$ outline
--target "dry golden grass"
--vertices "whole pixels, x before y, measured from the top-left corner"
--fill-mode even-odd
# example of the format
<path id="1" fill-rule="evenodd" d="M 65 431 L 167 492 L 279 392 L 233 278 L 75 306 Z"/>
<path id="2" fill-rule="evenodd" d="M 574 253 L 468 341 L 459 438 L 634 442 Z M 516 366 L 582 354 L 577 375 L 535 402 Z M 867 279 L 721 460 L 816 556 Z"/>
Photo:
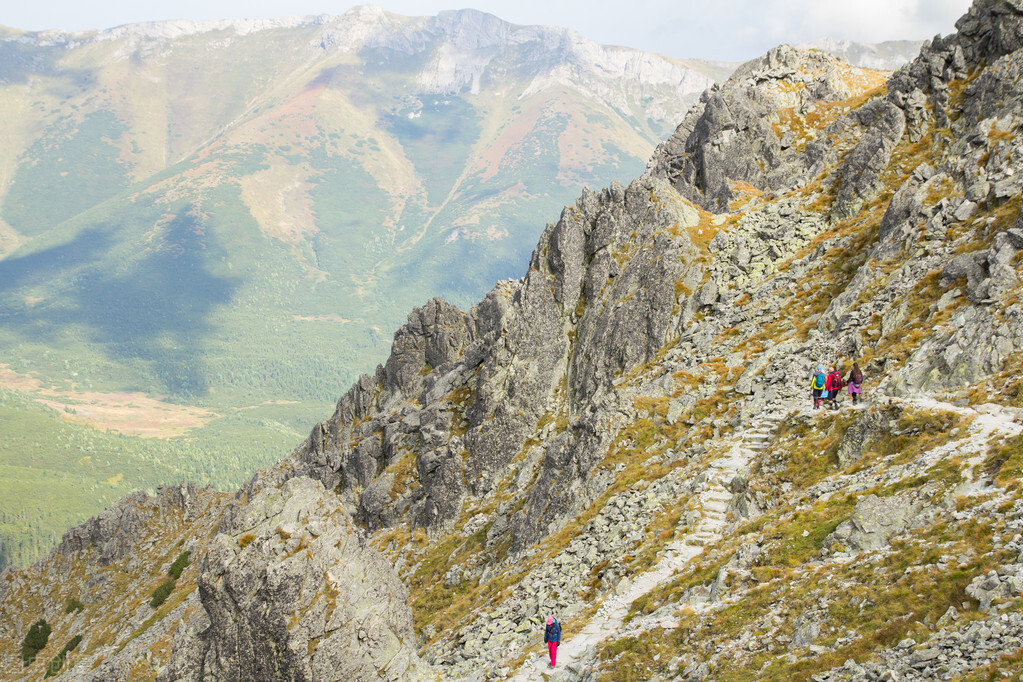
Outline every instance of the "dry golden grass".
<path id="1" fill-rule="evenodd" d="M 98 429 L 148 437 L 171 438 L 202 426 L 219 415 L 207 409 L 165 402 L 142 393 L 108 393 L 78 390 L 69 380 L 67 388 L 45 386 L 35 377 L 13 371 L 8 365 L 0 364 L 0 387 L 27 393 L 39 403 L 59 411 L 63 419 L 71 422 L 85 424 Z"/>

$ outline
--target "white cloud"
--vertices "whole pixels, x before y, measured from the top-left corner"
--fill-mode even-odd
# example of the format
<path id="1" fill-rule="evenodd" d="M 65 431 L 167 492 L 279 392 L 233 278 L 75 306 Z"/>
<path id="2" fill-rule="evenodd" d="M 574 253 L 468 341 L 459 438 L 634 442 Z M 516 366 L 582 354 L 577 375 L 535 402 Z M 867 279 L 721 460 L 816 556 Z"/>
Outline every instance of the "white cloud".
<path id="1" fill-rule="evenodd" d="M 951 33 L 955 20 L 969 8 L 970 0 L 476 0 L 368 0 L 391 11 L 409 15 L 430 15 L 447 8 L 472 6 L 513 22 L 567 26 L 598 42 L 625 45 L 681 57 L 700 57 L 733 60 L 755 57 L 776 44 L 805 42 L 828 36 L 866 42 L 900 39 L 926 39 L 937 33 Z M 196 19 L 260 18 L 301 14 L 340 14 L 356 3 L 351 0 L 176 0 L 100 0 L 91 4 L 74 0 L 44 0 L 38 3 L 17 3 L 6 9 L 0 23 L 23 29 L 61 28 L 76 29 L 108 27 L 124 23 L 175 18 Z"/>
<path id="2" fill-rule="evenodd" d="M 744 59 L 759 55 L 776 44 L 806 42 L 827 36 L 864 42 L 929 38 L 938 33 L 948 34 L 954 30 L 954 23 L 970 6 L 970 0 L 735 0 L 725 3 L 701 2 L 682 2 L 657 24 L 651 24 L 651 34 L 657 42 L 673 36 L 684 37 L 682 42 L 691 48 L 684 55 L 673 51 L 674 56 L 702 56 L 715 55 L 723 59 Z M 641 6 L 655 3 L 633 0 Z"/>
<path id="3" fill-rule="evenodd" d="M 779 0 L 776 17 L 788 17 L 782 20 L 785 26 L 793 26 L 801 34 L 816 32 L 820 35 L 874 42 L 912 37 L 929 37 L 938 32 L 948 33 L 952 30 L 954 22 L 969 6 L 968 0 L 861 0 L 837 3 L 814 0 Z M 787 32 L 784 28 L 776 29 L 776 38 Z"/>

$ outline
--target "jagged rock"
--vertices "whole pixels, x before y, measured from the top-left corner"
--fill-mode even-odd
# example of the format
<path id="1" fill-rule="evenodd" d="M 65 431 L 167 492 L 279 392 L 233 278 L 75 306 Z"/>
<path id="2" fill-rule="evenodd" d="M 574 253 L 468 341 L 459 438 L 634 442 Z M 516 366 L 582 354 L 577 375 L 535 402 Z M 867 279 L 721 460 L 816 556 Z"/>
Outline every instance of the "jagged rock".
<path id="1" fill-rule="evenodd" d="M 804 613 L 797 617 L 793 625 L 793 633 L 789 648 L 810 647 L 819 636 L 821 624 L 819 617 L 816 613 Z"/>
<path id="2" fill-rule="evenodd" d="M 408 323 L 396 331 L 389 358 L 384 366 L 384 389 L 413 396 L 416 384 L 422 380 L 424 370 L 444 366 L 458 359 L 467 345 L 473 340 L 475 326 L 467 315 L 456 307 L 436 297 L 408 315 Z"/>
<path id="3" fill-rule="evenodd" d="M 867 203 L 876 197 L 881 187 L 880 176 L 888 165 L 895 146 L 901 138 L 906 126 L 906 116 L 903 110 L 891 103 L 883 100 L 874 100 L 857 112 L 858 120 L 868 128 L 838 171 L 839 190 L 832 208 L 832 215 L 839 220 L 853 216 Z"/>
<path id="4" fill-rule="evenodd" d="M 987 273 L 985 267 L 988 255 L 986 251 L 961 254 L 951 259 L 942 270 L 940 285 L 944 288 L 948 288 L 962 279 L 972 298 L 976 298 L 977 288 L 986 277 Z"/>
<path id="5" fill-rule="evenodd" d="M 651 358 L 663 344 L 675 320 L 675 282 L 699 281 L 701 270 L 696 263 L 697 252 L 689 240 L 663 232 L 674 225 L 693 226 L 697 218 L 688 203 L 680 201 L 665 181 L 645 178 L 632 184 L 625 193 L 624 207 L 607 203 L 595 206 L 590 219 L 595 221 L 593 231 L 586 235 L 585 255 L 592 259 L 588 268 L 580 277 L 587 308 L 577 327 L 575 347 L 569 359 L 569 383 L 573 391 L 573 404 L 578 405 L 610 389 L 614 377 Z M 642 246 L 626 267 L 612 277 L 613 250 L 622 248 L 631 238 L 623 231 L 638 225 L 642 228 L 635 240 Z"/>
<path id="6" fill-rule="evenodd" d="M 844 468 L 857 461 L 862 457 L 864 447 L 869 443 L 871 439 L 885 434 L 889 429 L 888 420 L 880 410 L 871 408 L 861 414 L 854 425 L 847 429 L 840 442 L 837 454 L 840 465 Z"/>
<path id="7" fill-rule="evenodd" d="M 423 499 L 414 504 L 411 511 L 416 524 L 426 527 L 431 527 L 439 523 L 449 523 L 454 521 L 465 491 L 464 474 L 464 464 L 460 450 L 460 442 L 454 441 L 442 449 L 426 453 L 419 458 L 418 467 L 419 479 L 422 483 Z"/>
<path id="8" fill-rule="evenodd" d="M 210 621 L 203 633 L 179 633 L 175 639 L 172 660 L 159 679 L 184 680 L 219 679 L 427 679 L 431 675 L 416 653 L 406 587 L 397 579 L 388 563 L 364 543 L 350 517 L 337 507 L 319 482 L 308 478 L 292 478 L 280 488 L 265 489 L 229 511 L 203 559 L 198 578 L 202 605 Z"/>
<path id="9" fill-rule="evenodd" d="M 972 383 L 1001 369 L 1007 358 L 1023 345 L 1023 318 L 1018 310 L 1010 308 L 1002 320 L 997 320 L 985 306 L 961 307 L 952 317 L 948 328 L 937 331 L 922 342 L 912 355 L 906 372 L 898 375 L 892 383 L 892 388 L 903 393 L 940 388 L 948 390 Z M 973 288 L 973 296 L 990 291 L 990 278 L 985 278 Z"/>
<path id="10" fill-rule="evenodd" d="M 316 427 L 298 453 L 307 474 L 366 500 L 353 499 L 364 521 L 374 527 L 391 523 L 405 508 L 418 524 L 430 526 L 455 519 L 463 494 L 484 495 L 536 426 L 554 389 L 566 379 L 573 409 L 610 392 L 615 378 L 653 357 L 686 309 L 675 309 L 677 283 L 693 287 L 702 279 L 696 251 L 681 228 L 696 226 L 700 215 L 662 180 L 648 176 L 625 187 L 615 184 L 601 193 L 584 192 L 576 208 L 566 210 L 557 224 L 548 228 L 532 258 L 529 275 L 520 283 L 493 291 L 467 316 L 437 299 L 413 314 L 396 336 L 391 358 L 375 379 L 365 376 L 339 402 L 334 418 Z M 539 500 L 543 490 L 559 491 L 541 505 L 527 504 L 522 514 L 510 519 L 518 547 L 549 531 L 550 520 L 598 492 L 597 488 L 580 498 L 574 488 L 584 484 L 595 461 L 589 453 L 598 451 L 615 434 L 610 422 L 545 435 L 559 440 L 548 452 L 532 493 Z M 410 449 L 416 453 L 416 481 L 422 485 L 398 496 L 380 494 L 391 486 L 372 482 Z M 447 436 L 459 406 L 440 411 L 436 407 L 385 414 L 411 398 L 429 406 L 459 391 L 467 391 L 464 410 L 465 433 L 456 443 Z M 613 254 L 632 251 L 625 268 Z M 574 343 L 569 344 L 564 335 L 566 325 L 574 326 Z"/>
<path id="11" fill-rule="evenodd" d="M 770 126 L 775 107 L 757 88 L 737 86 L 713 89 L 705 92 L 699 105 L 691 111 L 672 137 L 655 152 L 655 159 L 660 159 L 654 171 L 658 176 L 667 178 L 682 196 L 710 210 L 720 212 L 726 210 L 732 195 L 728 180 L 743 180 L 755 186 L 763 186 L 766 175 L 756 161 L 765 152 L 772 156 L 780 149 L 780 141 Z"/>
<path id="12" fill-rule="evenodd" d="M 835 544 L 839 544 L 856 551 L 867 551 L 876 550 L 886 546 L 892 536 L 905 530 L 922 511 L 925 505 L 907 494 L 885 498 L 870 495 L 858 502 L 850 518 L 839 525 L 834 532 L 825 539 L 824 546 L 829 547 Z"/>
<path id="13" fill-rule="evenodd" d="M 56 550 L 61 555 L 68 556 L 92 546 L 100 547 L 99 559 L 103 566 L 130 555 L 136 548 L 142 529 L 152 517 L 167 508 L 179 509 L 187 514 L 191 513 L 192 501 L 196 496 L 198 490 L 192 483 L 179 486 L 159 487 L 155 499 L 143 491 L 135 491 L 87 522 L 68 531 L 62 539 Z"/>
<path id="14" fill-rule="evenodd" d="M 678 422 L 682 415 L 692 409 L 696 402 L 696 397 L 691 395 L 684 395 L 670 401 L 667 411 L 665 419 L 667 423 L 673 425 Z"/>
<path id="15" fill-rule="evenodd" d="M 996 571 L 991 571 L 987 575 L 976 578 L 968 585 L 965 591 L 968 595 L 978 600 L 981 610 L 989 610 L 993 599 L 1006 597 L 1011 593 L 1007 582 L 1003 583 Z"/>
<path id="16" fill-rule="evenodd" d="M 806 145 L 805 154 L 792 149 L 791 139 L 778 135 L 773 126 L 782 107 L 798 107 L 804 112 L 816 103 L 840 99 L 848 94 L 848 88 L 837 73 L 839 61 L 818 51 L 803 51 L 785 45 L 769 51 L 766 56 L 749 62 L 737 69 L 726 83 L 708 90 L 671 137 L 656 150 L 648 172 L 658 177 L 666 177 L 681 195 L 713 212 L 727 212 L 734 183 L 745 183 L 761 190 L 773 190 L 801 185 L 819 169 L 830 153 L 827 145 L 816 141 Z"/>
<path id="17" fill-rule="evenodd" d="M 716 282 L 712 279 L 705 282 L 699 293 L 698 299 L 700 306 L 709 306 L 715 303 L 718 298 L 718 288 Z"/>

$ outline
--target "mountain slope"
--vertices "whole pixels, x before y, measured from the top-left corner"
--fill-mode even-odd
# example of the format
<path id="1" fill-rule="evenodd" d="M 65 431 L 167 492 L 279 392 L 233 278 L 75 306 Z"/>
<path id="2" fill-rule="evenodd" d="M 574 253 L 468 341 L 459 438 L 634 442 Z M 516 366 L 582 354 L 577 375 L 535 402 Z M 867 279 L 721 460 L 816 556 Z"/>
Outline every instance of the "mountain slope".
<path id="1" fill-rule="evenodd" d="M 79 679 L 125 678 L 200 679 L 205 675 L 254 677 L 276 662 L 275 678 L 305 678 L 327 656 L 371 662 L 364 679 L 389 679 L 398 667 L 410 679 L 979 679 L 1020 672 L 1021 514 L 1019 252 L 1023 250 L 1019 126 L 1023 116 L 1023 7 L 1008 0 L 978 0 L 951 37 L 936 40 L 887 81 L 819 54 L 778 47 L 705 95 L 633 183 L 583 193 L 540 238 L 523 279 L 502 282 L 467 313 L 439 299 L 413 311 L 375 376 L 363 375 L 291 457 L 256 476 L 230 500 L 210 500 L 209 528 L 196 532 L 189 575 L 200 587 L 155 612 L 140 602 L 177 551 L 180 530 L 138 520 L 132 508 L 180 509 L 175 495 L 125 500 L 98 520 L 73 531 L 47 560 L 0 578 L 4 672 L 39 675 L 44 663 L 21 667 L 16 647 L 41 615 L 53 624 L 53 646 L 84 636 L 64 662 Z M 867 404 L 814 411 L 807 393 L 813 366 L 861 364 Z M 407 585 L 414 634 L 403 628 L 395 590 L 368 592 L 336 578 L 336 545 L 360 537 L 353 559 L 379 585 Z M 90 595 L 86 579 L 53 581 L 54 570 L 90 572 L 105 564 L 117 576 L 118 625 L 102 618 L 110 595 Z M 561 617 L 566 635 L 558 670 L 544 668 L 538 635 L 548 613 Z M 144 537 L 155 552 L 132 566 L 115 549 Z M 363 611 L 334 618 L 339 604 L 357 596 L 370 600 Z M 82 614 L 63 612 L 71 594 L 82 595 Z"/>
<path id="2" fill-rule="evenodd" d="M 0 387 L 17 392 L 11 405 L 42 403 L 86 424 L 74 438 L 90 440 L 89 427 L 132 435 L 167 413 L 197 408 L 209 418 L 145 433 L 169 440 L 163 471 L 187 471 L 187 478 L 229 489 L 282 455 L 280 432 L 303 433 L 360 373 L 385 358 L 389 335 L 410 308 L 438 294 L 467 304 L 516 269 L 534 243 L 546 217 L 570 200 L 581 183 L 599 185 L 634 174 L 677 116 L 712 80 L 684 63 L 624 48 L 600 47 L 565 29 L 515 26 L 474 10 L 411 19 L 363 6 L 343 15 L 269 21 L 144 24 L 84 34 L 5 32 L 0 47 L 0 298 Z M 25 504 L 0 501 L 0 513 L 18 519 L 0 526 L 12 558 L 23 565 L 39 557 L 66 528 L 103 508 L 99 498 L 60 520 L 35 505 L 51 488 L 41 484 L 65 447 L 42 438 L 3 450 L 4 461 L 37 462 L 15 478 L 31 492 Z M 104 437 L 94 457 L 142 489 L 177 480 L 182 474 L 138 476 L 152 444 L 134 438 L 121 452 Z M 211 446 L 228 422 L 260 417 L 239 462 L 237 449 Z M 66 499 L 88 500 L 94 476 L 72 465 L 57 487 Z M 117 400 L 138 417 L 133 424 L 102 419 L 98 410 Z M 177 453 L 194 450 L 202 443 L 204 466 Z M 38 414 L 13 414 L 11 425 L 37 422 Z"/>
<path id="3" fill-rule="evenodd" d="M 130 26 L 92 34 L 27 34 L 4 40 L 5 151 L 0 163 L 0 209 L 9 251 L 3 267 L 5 345 L 41 343 L 79 357 L 101 355 L 125 367 L 136 382 L 181 396 L 205 396 L 210 390 L 334 399 L 357 371 L 384 354 L 384 337 L 375 329 L 392 328 L 425 291 L 468 302 L 511 271 L 503 264 L 526 256 L 544 216 L 570 199 L 577 186 L 635 173 L 676 112 L 696 97 L 711 80 L 675 61 L 622 48 L 600 47 L 566 30 L 515 26 L 469 10 L 408 19 L 364 5 L 340 17 L 211 24 L 176 23 Z M 324 340 L 341 337 L 350 356 L 327 363 Z M 284 367 L 280 349 L 259 344 L 271 338 L 302 351 Z M 45 281 L 33 280 L 27 269 L 50 272 Z"/>

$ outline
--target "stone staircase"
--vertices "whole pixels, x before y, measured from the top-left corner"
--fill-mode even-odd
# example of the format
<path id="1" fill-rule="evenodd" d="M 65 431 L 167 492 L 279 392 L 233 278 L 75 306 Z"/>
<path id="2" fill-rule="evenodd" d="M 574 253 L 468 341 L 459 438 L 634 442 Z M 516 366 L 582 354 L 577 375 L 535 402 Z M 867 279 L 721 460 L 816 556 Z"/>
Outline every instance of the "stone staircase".
<path id="1" fill-rule="evenodd" d="M 769 447 L 780 423 L 788 412 L 780 410 L 760 415 L 750 427 L 741 432 L 739 439 L 727 455 L 712 462 L 707 471 L 707 486 L 699 497 L 703 516 L 700 524 L 694 532 L 687 537 L 688 542 L 707 544 L 718 541 L 723 533 L 739 519 L 729 518 L 729 511 L 735 492 L 733 482 L 736 476 L 747 474 L 746 468 L 753 458 Z"/>
<path id="2" fill-rule="evenodd" d="M 758 454 L 767 448 L 773 439 L 781 422 L 791 410 L 779 410 L 760 415 L 751 427 L 745 430 L 742 436 L 745 446 L 749 449 Z"/>

